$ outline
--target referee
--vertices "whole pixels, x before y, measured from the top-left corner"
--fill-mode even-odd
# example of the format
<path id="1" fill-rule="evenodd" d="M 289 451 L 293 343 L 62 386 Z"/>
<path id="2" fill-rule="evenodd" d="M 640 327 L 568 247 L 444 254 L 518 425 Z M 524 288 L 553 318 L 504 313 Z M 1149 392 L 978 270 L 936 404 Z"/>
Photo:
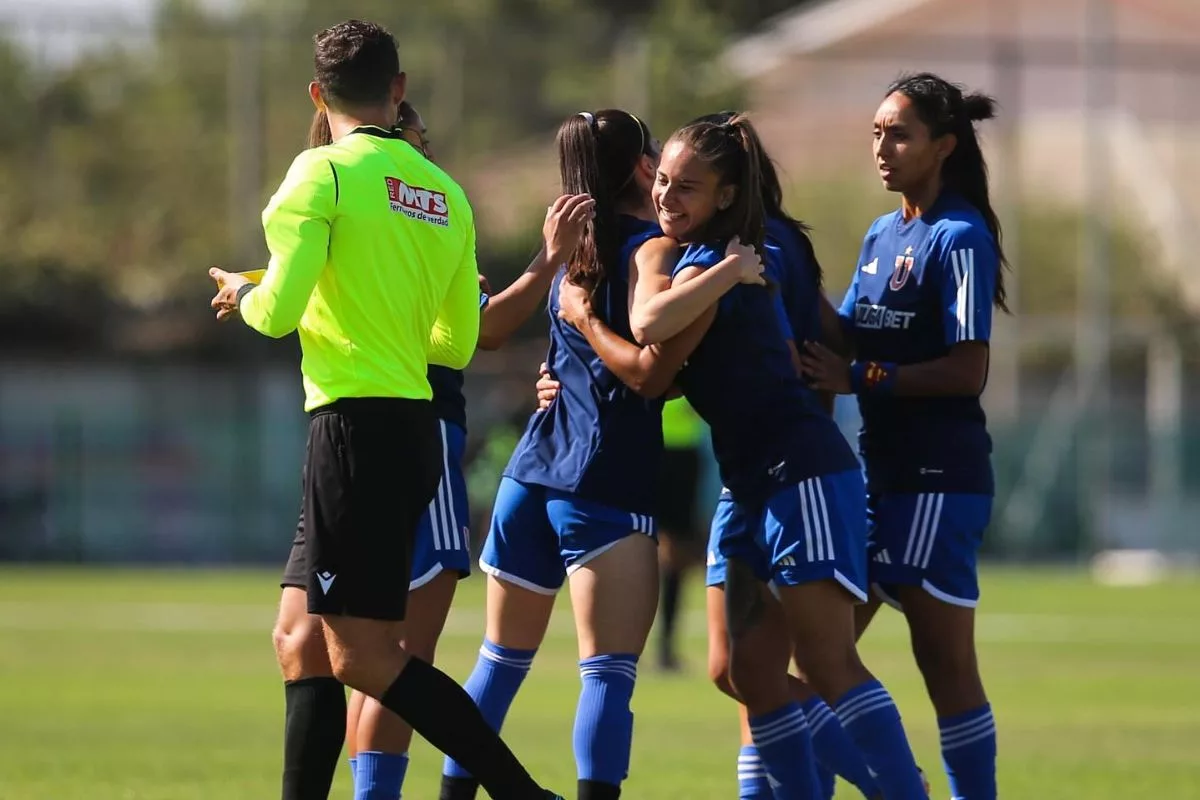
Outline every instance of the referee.
<path id="1" fill-rule="evenodd" d="M 413 543 L 419 519 L 434 496 L 442 471 L 440 439 L 426 372 L 429 361 L 460 369 L 470 361 L 479 335 L 479 301 L 473 213 L 460 186 L 393 133 L 406 84 L 392 35 L 375 24 L 348 20 L 315 36 L 315 79 L 308 89 L 317 108 L 326 110 L 334 144 L 299 154 L 264 212 L 263 223 L 271 259 L 260 286 L 216 268 L 209 271 L 220 288 L 212 303 L 220 320 L 239 313 L 248 326 L 275 339 L 299 330 L 306 404 L 311 417 L 303 475 L 308 612 L 321 618 L 333 678 L 379 700 L 440 750 L 468 767 L 494 799 L 543 800 L 557 796 L 539 787 L 484 719 L 464 689 L 431 665 L 409 656 L 398 643 L 405 614 Z M 328 679 L 320 691 L 288 692 L 283 800 L 327 798 L 329 779 L 296 780 L 293 768 L 329 721 L 330 692 L 343 689 Z"/>

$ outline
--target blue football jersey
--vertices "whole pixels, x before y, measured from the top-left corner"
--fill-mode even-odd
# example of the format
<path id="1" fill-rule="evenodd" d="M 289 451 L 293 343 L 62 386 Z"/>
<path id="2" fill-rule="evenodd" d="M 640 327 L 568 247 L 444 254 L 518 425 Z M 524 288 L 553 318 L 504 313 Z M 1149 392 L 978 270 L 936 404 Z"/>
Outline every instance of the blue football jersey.
<path id="1" fill-rule="evenodd" d="M 432 388 L 432 402 L 435 413 L 439 419 L 455 424 L 466 431 L 466 400 L 464 392 L 464 372 L 447 367 L 430 364 L 427 371 L 427 378 Z M 488 294 L 480 293 L 480 310 L 485 309 L 489 299 Z"/>
<path id="2" fill-rule="evenodd" d="M 910 365 L 945 357 L 956 343 L 990 340 L 993 298 L 1000 264 L 996 243 L 980 213 L 957 194 L 945 192 L 926 213 L 905 223 L 900 210 L 877 219 L 866 235 L 857 269 L 839 313 L 850 328 L 858 359 Z M 990 461 L 991 443 L 979 397 L 907 397 L 869 394 L 858 396 L 863 423 L 859 442 L 872 491 L 992 493 L 993 479 Z"/>
<path id="3" fill-rule="evenodd" d="M 457 425 L 466 430 L 466 401 L 464 391 L 464 375 L 463 371 L 432 364 L 428 366 L 427 376 L 433 392 L 432 402 L 437 418 Z"/>
<path id="4" fill-rule="evenodd" d="M 765 287 L 741 284 L 722 296 L 714 322 L 678 377 L 676 382 L 696 411 L 710 425 L 713 448 L 723 483 L 739 503 L 756 506 L 783 486 L 796 484 L 815 476 L 859 468 L 857 460 L 835 423 L 817 404 L 815 396 L 797 375 L 780 318 L 775 293 Z M 712 268 L 724 258 L 724 245 L 693 244 L 686 247 L 675 269 L 675 275 L 688 267 Z"/>
<path id="5" fill-rule="evenodd" d="M 804 240 L 791 224 L 777 218 L 767 218 L 764 248 L 764 271 L 778 288 L 777 300 L 786 323 L 785 335 L 802 347 L 804 340 L 820 340 L 819 298 L 820 288 L 817 278 L 815 255 L 810 243 Z"/>
<path id="6" fill-rule="evenodd" d="M 504 474 L 512 479 L 572 493 L 622 510 L 653 516 L 656 506 L 655 487 L 662 450 L 662 400 L 640 397 L 610 372 L 578 330 L 558 317 L 558 293 L 566 270 L 560 270 L 553 282 L 549 297 L 550 344 L 545 363 L 561 386 L 558 395 L 547 410 L 533 414 Z M 597 314 L 615 333 L 633 342 L 628 313 L 629 261 L 637 246 L 663 234 L 656 225 L 630 217 L 621 217 L 622 246 L 617 264 L 609 265 L 608 278 L 598 288 L 592 302 Z"/>

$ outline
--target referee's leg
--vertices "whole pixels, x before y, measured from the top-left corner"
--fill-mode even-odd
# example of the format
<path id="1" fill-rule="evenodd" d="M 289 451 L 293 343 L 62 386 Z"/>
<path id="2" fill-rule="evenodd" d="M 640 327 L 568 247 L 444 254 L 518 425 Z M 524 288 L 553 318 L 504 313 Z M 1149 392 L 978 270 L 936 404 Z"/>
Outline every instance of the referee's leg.
<path id="1" fill-rule="evenodd" d="M 283 676 L 286 708 L 282 786 L 282 800 L 325 800 L 328 796 L 342 748 L 346 711 L 345 689 L 333 675 L 320 618 L 309 614 L 305 587 L 307 582 L 304 519 L 301 513 L 293 546 L 281 581 L 282 591 L 278 616 L 273 633 L 276 654 Z"/>
<path id="2" fill-rule="evenodd" d="M 314 416 L 310 429 L 305 491 L 309 578 L 308 609 L 322 618 L 332 672 L 343 683 L 374 698 L 405 721 L 425 739 L 468 769 L 492 797 L 501 800 L 540 800 L 553 796 L 541 788 L 487 723 L 468 694 L 456 682 L 426 662 L 412 657 L 400 646 L 401 626 L 405 613 L 413 542 L 420 518 L 435 493 L 442 469 L 441 440 L 430 403 L 398 400 L 340 401 Z"/>

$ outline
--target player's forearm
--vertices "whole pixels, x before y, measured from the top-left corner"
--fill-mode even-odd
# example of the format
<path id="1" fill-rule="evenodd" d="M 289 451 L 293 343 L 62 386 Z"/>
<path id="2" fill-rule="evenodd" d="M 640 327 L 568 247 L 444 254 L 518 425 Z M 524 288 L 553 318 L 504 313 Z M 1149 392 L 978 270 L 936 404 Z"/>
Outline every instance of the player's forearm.
<path id="1" fill-rule="evenodd" d="M 636 303 L 631 316 L 631 329 L 636 339 L 643 345 L 661 343 L 678 334 L 694 322 L 740 281 L 740 277 L 735 259 L 727 258 L 694 278 L 657 294 L 642 303 Z"/>
<path id="2" fill-rule="evenodd" d="M 987 370 L 987 352 L 985 347 L 977 349 L 973 348 L 925 362 L 900 366 L 875 362 L 878 368 L 895 373 L 883 379 L 885 383 L 890 382 L 890 393 L 899 396 L 924 397 L 973 397 L 979 395 L 983 388 Z M 869 373 L 872 367 L 868 364 L 865 369 Z"/>
<path id="3" fill-rule="evenodd" d="M 840 355 L 848 357 L 853 355 L 853 344 L 849 335 L 846 323 L 822 292 L 819 301 L 819 314 L 821 335 L 823 343 L 831 350 Z"/>
<path id="4" fill-rule="evenodd" d="M 590 312 L 580 330 L 604 363 L 620 380 L 641 396 L 652 398 L 662 397 L 672 390 L 672 384 L 688 358 L 699 344 L 715 318 L 716 305 L 704 311 L 702 315 L 677 336 L 660 345 L 640 347 L 615 334 L 606 324 Z"/>
<path id="5" fill-rule="evenodd" d="M 583 325 L 579 329 L 608 369 L 623 383 L 639 395 L 652 398 L 661 396 L 669 387 L 674 377 L 674 371 L 667 375 L 663 365 L 658 364 L 651 348 L 644 348 L 630 342 L 619 336 L 593 314 L 589 314 Z"/>
<path id="6" fill-rule="evenodd" d="M 503 346 L 514 333 L 537 312 L 555 274 L 555 263 L 543 248 L 534 259 L 524 273 L 506 289 L 490 298 L 482 316 L 478 347 L 483 350 L 495 350 Z"/>
<path id="7" fill-rule="evenodd" d="M 836 396 L 833 392 L 821 390 L 814 391 L 819 404 L 828 414 L 832 415 Z M 792 365 L 802 380 L 806 380 L 800 355 L 797 347 L 794 341 L 789 340 L 788 344 L 791 355 Z"/>

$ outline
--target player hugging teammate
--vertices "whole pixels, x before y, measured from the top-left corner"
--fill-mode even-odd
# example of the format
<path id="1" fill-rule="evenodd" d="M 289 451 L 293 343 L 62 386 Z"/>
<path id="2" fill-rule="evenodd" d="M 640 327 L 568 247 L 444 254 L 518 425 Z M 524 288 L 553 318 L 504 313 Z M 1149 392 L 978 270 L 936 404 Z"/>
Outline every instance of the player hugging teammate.
<path id="1" fill-rule="evenodd" d="M 265 336 L 300 335 L 310 433 L 304 468 L 304 504 L 285 578 L 275 639 L 286 688 L 283 800 L 326 798 L 343 741 L 348 739 L 359 800 L 399 799 L 414 729 L 446 754 L 441 799 L 556 797 L 535 782 L 496 735 L 545 634 L 557 590 L 569 582 L 579 640 L 581 688 L 574 733 L 579 800 L 619 798 L 633 747 L 632 693 L 659 596 L 656 521 L 665 398 L 681 393 L 709 427 L 723 485 L 709 546 L 710 671 L 717 686 L 740 702 L 744 729 L 738 771 L 741 798 L 828 800 L 838 773 L 871 799 L 914 800 L 927 794 L 892 697 L 859 659 L 856 642 L 883 600 L 903 610 L 938 719 L 943 757 L 955 799 L 995 800 L 996 736 L 975 653 L 976 555 L 991 512 L 990 442 L 982 409 L 993 305 L 1004 309 L 1001 236 L 973 123 L 993 115 L 993 102 L 925 73 L 891 85 L 875 117 L 874 155 L 884 186 L 902 196 L 901 208 L 872 224 L 839 319 L 821 293 L 821 273 L 805 228 L 783 210 L 779 179 L 748 117 L 730 112 L 698 118 L 660 144 L 643 120 L 623 109 L 582 112 L 563 121 L 557 139 L 562 195 L 546 212 L 543 250 L 515 284 L 492 296 L 476 270 L 473 213 L 460 187 L 433 162 L 424 123 L 409 103 L 393 37 L 377 25 L 350 20 L 315 36 L 312 148 L 298 156 L 263 216 L 271 260 L 260 284 L 215 268 L 217 318 L 239 317 Z M 480 565 L 489 580 L 487 630 L 466 692 L 430 664 L 468 551 L 461 461 L 466 424 L 461 372 L 477 347 L 498 347 L 537 307 L 548 288 L 550 345 L 536 411 L 506 469 Z M 861 464 L 828 415 L 830 394 L 855 394 L 862 410 Z"/>

